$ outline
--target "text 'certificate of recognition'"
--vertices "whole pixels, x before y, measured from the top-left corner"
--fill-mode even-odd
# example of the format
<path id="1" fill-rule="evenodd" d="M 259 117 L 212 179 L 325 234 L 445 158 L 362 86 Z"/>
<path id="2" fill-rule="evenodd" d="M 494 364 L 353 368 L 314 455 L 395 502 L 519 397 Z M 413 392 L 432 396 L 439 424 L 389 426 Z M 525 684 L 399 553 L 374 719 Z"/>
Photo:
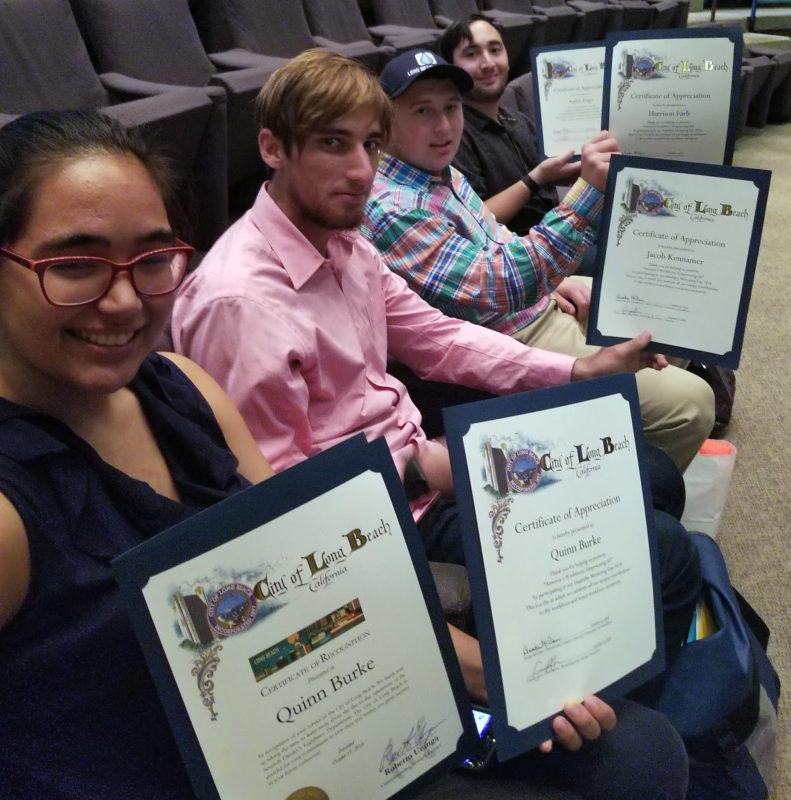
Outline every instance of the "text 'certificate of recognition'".
<path id="1" fill-rule="evenodd" d="M 633 375 L 596 380 L 447 409 L 444 413 L 457 493 L 465 522 L 465 545 L 499 756 L 507 759 L 551 737 L 550 720 L 571 697 L 579 700 L 594 692 L 612 696 L 642 683 L 664 666 L 663 648 L 656 646 L 661 625 L 647 521 L 648 496 L 641 478 L 638 403 Z"/>
<path id="2" fill-rule="evenodd" d="M 588 327 L 588 343 L 611 344 L 649 330 L 652 334 L 651 350 L 734 368 L 738 366 L 769 187 L 770 173 L 762 170 L 695 164 L 614 155 L 611 160 Z"/>
<path id="3" fill-rule="evenodd" d="M 455 753 L 465 726 L 463 708 L 457 702 L 436 633 L 447 633 L 439 610 L 430 618 L 423 591 L 432 582 L 425 559 L 414 567 L 411 551 L 420 552 L 417 538 L 408 546 L 382 473 L 366 468 L 337 483 L 350 464 L 376 453 L 387 461 L 397 486 L 399 482 L 386 446 L 382 440 L 356 449 L 339 446 L 234 497 L 169 531 L 115 562 L 123 590 L 138 582 L 143 603 L 131 603 L 135 626 L 153 624 L 156 637 L 140 636 L 149 658 L 152 641 L 159 644 L 149 661 L 170 718 L 188 716 L 188 724 L 174 725 L 178 742 L 194 733 L 200 758 L 190 751 L 184 756 L 199 795 L 231 800 L 298 797 L 305 787 L 318 787 L 331 800 L 353 797 L 390 798 Z M 281 498 L 333 480 L 336 484 L 260 525 L 247 526 Z M 141 580 L 146 560 L 162 562 L 179 542 L 189 548 L 191 538 L 202 539 L 201 551 Z M 168 702 L 167 686 L 173 684 L 180 702 Z M 220 541 L 206 549 L 214 528 Z M 241 527 L 240 536 L 219 532 Z M 163 681 L 161 655 L 169 675 Z"/>
<path id="4" fill-rule="evenodd" d="M 607 35 L 607 49 L 603 125 L 619 142 L 622 152 L 631 154 L 717 164 L 731 164 L 735 136 L 737 95 L 741 61 L 741 33 L 722 29 L 683 29 L 663 32 L 661 37 L 648 37 L 645 32 L 620 32 Z"/>
<path id="5" fill-rule="evenodd" d="M 579 156 L 583 144 L 601 130 L 602 107 L 601 102 L 604 74 L 605 46 L 585 45 L 576 46 L 562 45 L 532 50 L 536 119 L 541 157 L 556 157 L 571 149 Z"/>

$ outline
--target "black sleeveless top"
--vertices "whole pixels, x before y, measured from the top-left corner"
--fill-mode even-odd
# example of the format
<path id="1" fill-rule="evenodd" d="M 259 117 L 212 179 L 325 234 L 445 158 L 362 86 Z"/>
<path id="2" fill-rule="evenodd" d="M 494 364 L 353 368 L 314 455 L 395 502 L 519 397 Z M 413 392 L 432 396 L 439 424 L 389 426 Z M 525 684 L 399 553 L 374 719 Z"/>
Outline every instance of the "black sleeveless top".
<path id="1" fill-rule="evenodd" d="M 59 421 L 0 398 L 0 488 L 19 512 L 28 534 L 32 569 L 30 590 L 19 613 L 0 633 L 0 795 L 16 800 L 69 798 L 159 800 L 194 797 L 109 567 L 111 558 L 249 484 L 236 473 L 237 464 L 208 405 L 190 381 L 168 360 L 153 353 L 147 358 L 130 386 L 142 405 L 183 502 L 175 502 L 102 461 L 94 449 Z"/>

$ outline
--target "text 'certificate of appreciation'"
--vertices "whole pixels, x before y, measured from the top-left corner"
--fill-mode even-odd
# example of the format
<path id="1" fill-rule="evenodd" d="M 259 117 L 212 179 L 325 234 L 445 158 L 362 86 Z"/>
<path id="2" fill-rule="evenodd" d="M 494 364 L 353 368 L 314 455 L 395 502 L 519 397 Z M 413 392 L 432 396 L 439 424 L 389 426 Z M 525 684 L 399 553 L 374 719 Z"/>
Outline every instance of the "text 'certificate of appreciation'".
<path id="1" fill-rule="evenodd" d="M 611 160 L 586 340 L 593 344 L 612 344 L 649 330 L 652 334 L 651 350 L 733 368 L 738 367 L 771 176 L 769 171 L 613 155 Z"/>
<path id="2" fill-rule="evenodd" d="M 645 31 L 610 33 L 606 39 L 607 53 L 602 127 L 608 129 L 619 143 L 623 153 L 717 164 L 731 164 L 735 134 L 742 45 L 741 30 L 725 29 L 680 29 L 664 31 L 659 35 L 647 36 Z"/>
<path id="3" fill-rule="evenodd" d="M 412 521 L 386 445 L 380 440 L 370 445 L 349 442 L 319 455 L 194 517 L 116 560 L 113 564 L 198 795 L 229 800 L 299 798 L 301 790 L 316 787 L 310 798 L 385 798 L 407 795 L 424 773 L 441 771 L 454 758 L 460 739 L 476 739 L 460 678 L 417 533 L 405 530 Z"/>
<path id="4" fill-rule="evenodd" d="M 551 719 L 570 698 L 580 700 L 594 691 L 606 697 L 630 690 L 661 670 L 664 664 L 657 588 L 648 523 L 648 497 L 640 467 L 639 410 L 634 377 L 629 374 L 445 409 L 444 414 L 458 500 L 465 524 L 465 547 L 499 757 L 508 759 L 551 737 Z"/>
<path id="5" fill-rule="evenodd" d="M 601 102 L 605 65 L 605 46 L 584 44 L 575 46 L 563 45 L 531 49 L 534 81 L 535 110 L 540 152 L 543 157 L 559 156 L 572 148 L 578 157 L 583 144 L 601 130 L 602 107 Z"/>

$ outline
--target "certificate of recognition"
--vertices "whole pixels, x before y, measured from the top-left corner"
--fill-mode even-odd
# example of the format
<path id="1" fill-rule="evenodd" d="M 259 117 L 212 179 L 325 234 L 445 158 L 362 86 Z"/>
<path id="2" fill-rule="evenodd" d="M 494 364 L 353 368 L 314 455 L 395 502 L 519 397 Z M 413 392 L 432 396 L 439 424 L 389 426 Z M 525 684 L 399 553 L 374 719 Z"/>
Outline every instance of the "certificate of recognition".
<path id="1" fill-rule="evenodd" d="M 430 776 L 458 763 L 457 749 L 477 739 L 427 561 L 384 440 L 367 445 L 359 436 L 218 504 L 120 557 L 113 565 L 198 797 L 228 800 L 406 797 Z"/>
<path id="2" fill-rule="evenodd" d="M 733 368 L 738 367 L 771 176 L 769 171 L 613 155 L 611 159 L 586 339 L 591 344 L 610 344 L 630 338 L 644 330 L 651 330 L 653 351 Z"/>
<path id="3" fill-rule="evenodd" d="M 583 144 L 601 130 L 602 105 L 601 101 L 605 68 L 605 46 L 584 44 L 575 46 L 562 45 L 532 49 L 531 54 L 534 85 L 536 124 L 541 158 L 557 156 L 571 149 L 579 156 Z"/>
<path id="4" fill-rule="evenodd" d="M 645 31 L 611 33 L 605 40 L 607 51 L 602 126 L 614 135 L 624 153 L 708 163 L 731 164 L 735 134 L 742 45 L 741 30 L 723 29 L 681 29 L 661 32 L 661 36 L 648 36 Z"/>
<path id="5" fill-rule="evenodd" d="M 606 698 L 628 691 L 660 671 L 664 664 L 657 578 L 652 543 L 648 534 L 650 503 L 642 470 L 639 410 L 634 375 L 623 375 L 444 409 L 445 429 L 450 449 L 458 502 L 465 524 L 465 550 L 499 757 L 508 759 L 551 737 L 551 720 L 571 698 L 580 700 L 594 691 Z"/>

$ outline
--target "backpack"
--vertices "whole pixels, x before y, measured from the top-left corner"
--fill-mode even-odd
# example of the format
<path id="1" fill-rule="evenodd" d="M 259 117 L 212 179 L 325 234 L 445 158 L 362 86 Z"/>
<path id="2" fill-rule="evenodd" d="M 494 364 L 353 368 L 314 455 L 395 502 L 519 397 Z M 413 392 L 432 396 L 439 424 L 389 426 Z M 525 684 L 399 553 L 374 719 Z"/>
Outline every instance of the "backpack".
<path id="1" fill-rule="evenodd" d="M 769 631 L 762 619 L 731 585 L 721 551 L 714 540 L 703 534 L 691 534 L 700 556 L 704 591 L 717 630 L 704 638 L 686 643 L 667 672 L 657 708 L 669 718 L 683 739 L 690 761 L 690 784 L 686 800 L 766 800 L 775 758 L 777 735 L 777 709 L 780 687 L 779 678 L 766 653 Z"/>

